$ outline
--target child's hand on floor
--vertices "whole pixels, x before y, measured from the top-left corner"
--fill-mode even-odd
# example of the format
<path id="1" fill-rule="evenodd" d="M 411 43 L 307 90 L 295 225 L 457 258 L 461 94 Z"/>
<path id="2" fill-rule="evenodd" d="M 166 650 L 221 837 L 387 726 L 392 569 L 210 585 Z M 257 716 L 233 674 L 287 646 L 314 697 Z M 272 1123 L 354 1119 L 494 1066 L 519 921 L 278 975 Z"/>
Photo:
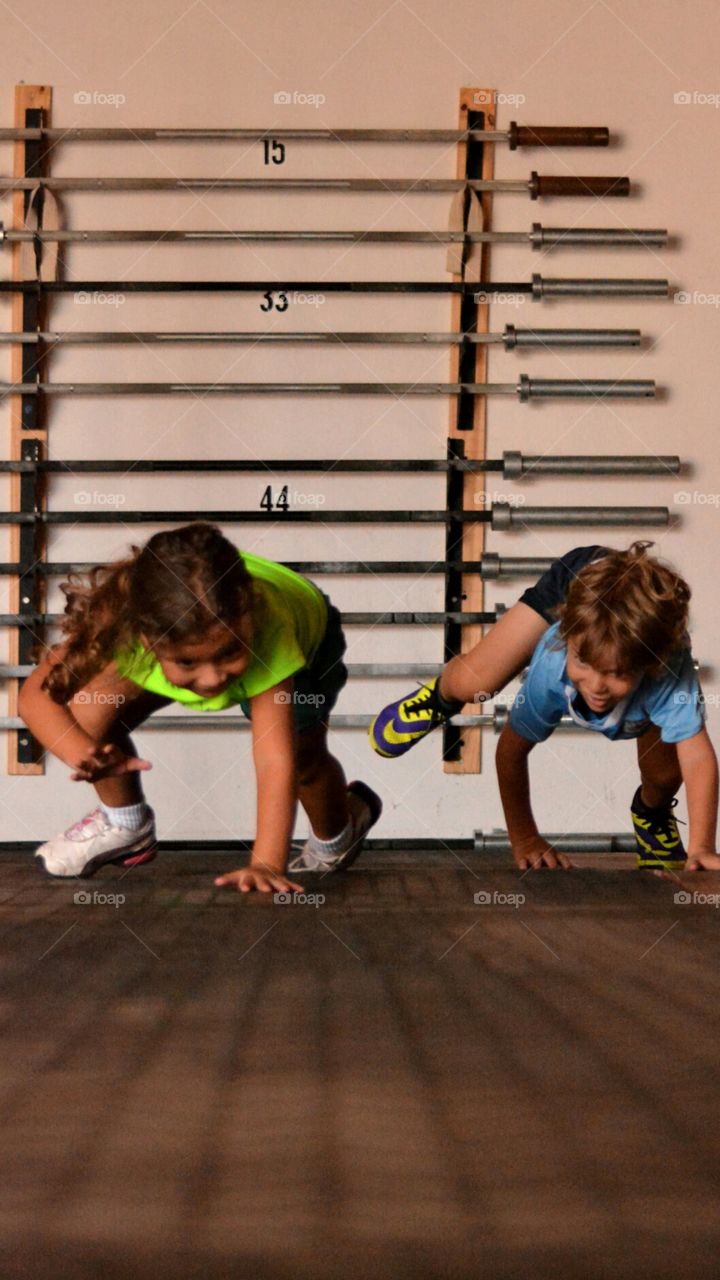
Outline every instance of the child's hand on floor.
<path id="1" fill-rule="evenodd" d="M 80 780 L 94 782 L 106 777 L 120 776 L 133 771 L 148 770 L 152 768 L 152 763 L 137 757 L 127 755 L 115 744 L 99 745 L 88 751 L 87 755 L 75 766 L 75 771 L 71 775 L 71 780 Z"/>
<path id="2" fill-rule="evenodd" d="M 512 853 L 515 864 L 520 871 L 534 870 L 538 871 L 545 868 L 571 870 L 572 864 L 568 857 L 555 849 L 540 837 L 530 841 L 513 845 Z"/>
<path id="3" fill-rule="evenodd" d="M 304 893 L 306 889 L 302 885 L 290 881 L 282 874 L 270 868 L 265 868 L 254 866 L 249 866 L 217 877 L 214 882 L 216 886 L 235 887 L 240 893 L 247 893 L 252 891 L 289 893 L 296 892 Z"/>
<path id="4" fill-rule="evenodd" d="M 686 866 L 683 870 L 690 872 L 701 870 L 716 871 L 720 871 L 720 856 L 713 852 L 707 851 L 706 852 L 694 853 L 688 852 Z"/>

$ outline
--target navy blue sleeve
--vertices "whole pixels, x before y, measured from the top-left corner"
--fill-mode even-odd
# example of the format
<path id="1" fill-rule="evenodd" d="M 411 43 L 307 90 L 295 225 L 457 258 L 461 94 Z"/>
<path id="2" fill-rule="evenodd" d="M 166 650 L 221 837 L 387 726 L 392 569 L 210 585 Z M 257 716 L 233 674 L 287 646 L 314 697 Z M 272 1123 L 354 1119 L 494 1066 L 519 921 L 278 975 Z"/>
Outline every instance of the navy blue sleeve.
<path id="1" fill-rule="evenodd" d="M 552 610 L 564 601 L 571 582 L 587 564 L 607 554 L 610 549 L 599 545 L 593 545 L 573 549 L 552 563 L 549 569 L 541 575 L 537 582 L 520 596 L 520 601 L 531 607 L 551 625 L 557 620 Z"/>

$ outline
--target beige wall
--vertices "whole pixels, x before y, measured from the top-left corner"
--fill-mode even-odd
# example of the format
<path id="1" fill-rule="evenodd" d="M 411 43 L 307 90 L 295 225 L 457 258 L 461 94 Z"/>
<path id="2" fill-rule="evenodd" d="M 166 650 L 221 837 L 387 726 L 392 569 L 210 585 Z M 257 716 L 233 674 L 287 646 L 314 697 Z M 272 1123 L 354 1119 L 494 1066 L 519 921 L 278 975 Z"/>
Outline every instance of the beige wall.
<path id="1" fill-rule="evenodd" d="M 671 530 L 641 531 L 691 579 L 695 653 L 709 670 L 705 692 L 720 695 L 712 665 L 719 618 L 714 545 L 718 523 L 715 395 L 720 312 L 707 296 L 717 294 L 718 111 L 718 19 L 706 4 L 553 2 L 346 4 L 98 3 L 4 7 L 0 122 L 13 123 L 13 86 L 19 81 L 52 84 L 57 126 L 455 127 L 461 86 L 497 86 L 499 122 L 608 124 L 619 142 L 608 152 L 497 152 L 497 176 L 525 178 L 533 167 L 542 172 L 629 173 L 640 189 L 634 200 L 596 205 L 508 196 L 496 200 L 495 228 L 527 230 L 531 223 L 667 227 L 681 238 L 672 252 L 572 251 L 543 256 L 515 247 L 494 251 L 494 279 L 584 275 L 665 276 L 696 299 L 686 306 L 643 301 L 494 305 L 491 324 L 641 327 L 652 343 L 644 353 L 492 354 L 491 379 L 513 382 L 520 371 L 550 376 L 655 377 L 668 391 L 660 403 L 528 405 L 493 399 L 489 408 L 488 453 L 680 453 L 693 469 L 683 480 L 577 480 L 494 486 L 538 504 L 667 504 L 680 520 Z M 51 421 L 52 453 L 58 457 L 117 457 L 443 456 L 447 414 L 442 400 L 272 399 L 56 401 Z M 78 195 L 66 200 L 67 226 L 443 228 L 448 207 L 445 196 L 352 198 L 313 194 L 277 199 L 224 195 Z M 395 348 L 342 350 L 134 349 L 67 350 L 52 363 L 55 380 L 444 379 L 447 353 Z M 261 247 L 138 247 L 75 248 L 69 256 L 67 277 L 195 277 L 443 278 L 443 249 Z M 196 730 L 190 733 L 140 732 L 137 743 L 156 765 L 147 785 L 165 837 L 250 835 L 254 805 L 248 734 Z M 493 768 L 494 739 L 487 733 L 482 777 L 443 776 L 437 739 L 394 765 L 373 757 L 361 731 L 335 734 L 336 749 L 351 776 L 362 776 L 384 793 L 384 835 L 460 835 L 503 824 Z M 533 758 L 538 820 L 545 829 L 623 830 L 635 781 L 634 747 L 558 735 Z M 260 146 L 155 144 L 59 147 L 54 174 L 260 175 Z M 257 296 L 129 298 L 118 308 L 60 300 L 53 309 L 54 328 L 254 328 L 262 323 Z M 249 527 L 243 546 L 274 558 L 440 558 L 444 552 L 441 528 L 290 529 Z M 62 481 L 53 486 L 53 504 L 71 507 L 79 488 L 119 494 L 126 508 L 256 506 L 263 486 L 257 478 Z M 282 176 L 454 175 L 453 148 L 302 145 L 291 146 Z M 45 778 L 0 778 L 4 839 L 44 838 L 89 807 L 90 791 L 70 785 L 65 767 L 51 759 Z M 301 307 L 273 322 L 287 328 L 447 328 L 448 300 L 359 298 Z M 299 478 L 293 486 L 333 507 L 442 506 L 441 479 Z M 321 580 L 341 607 L 441 608 L 441 580 Z M 441 631 L 349 631 L 352 661 L 440 661 Z M 51 559 L 104 559 L 151 531 L 119 525 L 102 530 L 68 528 L 52 536 Z M 627 533 L 592 529 L 489 536 L 489 551 L 550 556 L 582 542 L 627 543 Z M 338 711 L 372 711 L 408 683 L 374 680 L 350 687 Z M 525 583 L 489 587 L 487 600 L 511 603 Z M 274 94 L 323 96 L 321 104 L 276 105 Z M 11 147 L 3 145 L 1 172 L 11 172 Z M 0 300 L 1 324 L 10 328 L 10 304 Z M 677 491 L 695 496 L 689 503 L 674 503 Z"/>

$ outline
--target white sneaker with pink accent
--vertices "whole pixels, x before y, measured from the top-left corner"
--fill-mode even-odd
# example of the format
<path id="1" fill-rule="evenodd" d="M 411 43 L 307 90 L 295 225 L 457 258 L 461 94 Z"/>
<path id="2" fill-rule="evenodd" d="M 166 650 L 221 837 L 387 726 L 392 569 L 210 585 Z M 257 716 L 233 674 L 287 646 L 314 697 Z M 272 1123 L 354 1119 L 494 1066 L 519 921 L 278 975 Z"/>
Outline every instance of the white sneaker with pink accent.
<path id="1" fill-rule="evenodd" d="M 50 876 L 89 878 L 103 865 L 114 864 L 129 867 L 148 862 L 156 856 L 157 846 L 154 811 L 147 805 L 147 817 L 141 828 L 133 830 L 112 826 L 102 808 L 96 809 L 62 833 L 39 847 L 35 855 Z"/>

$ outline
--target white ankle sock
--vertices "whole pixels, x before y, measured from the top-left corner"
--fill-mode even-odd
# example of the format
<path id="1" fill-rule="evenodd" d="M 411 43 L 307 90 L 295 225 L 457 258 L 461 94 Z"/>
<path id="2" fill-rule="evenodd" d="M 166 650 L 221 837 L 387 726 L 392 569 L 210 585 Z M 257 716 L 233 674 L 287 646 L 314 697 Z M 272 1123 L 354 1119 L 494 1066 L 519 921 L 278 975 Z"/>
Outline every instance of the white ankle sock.
<path id="1" fill-rule="evenodd" d="M 345 828 L 335 837 L 329 840 L 321 840 L 312 830 L 310 836 L 310 843 L 313 851 L 321 855 L 333 856 L 345 851 L 350 843 L 354 828 L 353 819 L 349 818 Z"/>
<path id="2" fill-rule="evenodd" d="M 147 819 L 147 806 L 145 800 L 133 805 L 121 807 L 110 807 L 101 801 L 100 806 L 112 826 L 133 830 L 139 830 Z"/>

